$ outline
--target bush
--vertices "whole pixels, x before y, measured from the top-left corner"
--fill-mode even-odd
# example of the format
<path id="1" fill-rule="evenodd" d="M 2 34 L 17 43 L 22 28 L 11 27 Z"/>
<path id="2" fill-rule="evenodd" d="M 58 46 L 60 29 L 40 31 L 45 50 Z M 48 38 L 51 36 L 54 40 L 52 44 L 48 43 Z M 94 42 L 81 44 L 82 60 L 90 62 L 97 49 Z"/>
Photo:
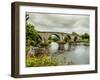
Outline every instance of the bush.
<path id="1" fill-rule="evenodd" d="M 42 57 L 38 57 L 34 56 L 32 57 L 28 57 L 26 61 L 26 67 L 34 67 L 47 66 L 56 66 L 58 63 L 56 59 L 51 59 L 49 56 L 45 55 Z"/>
<path id="2" fill-rule="evenodd" d="M 52 42 L 52 40 L 48 40 L 48 44 L 51 44 Z"/>
<path id="3" fill-rule="evenodd" d="M 41 42 L 40 45 L 42 47 L 46 47 L 50 44 L 47 42 Z"/>
<path id="4" fill-rule="evenodd" d="M 37 30 L 36 30 L 34 25 L 28 24 L 26 24 L 26 46 L 31 46 L 29 45 L 34 46 L 38 46 L 38 45 L 41 41 L 41 39 L 39 35 Z"/>

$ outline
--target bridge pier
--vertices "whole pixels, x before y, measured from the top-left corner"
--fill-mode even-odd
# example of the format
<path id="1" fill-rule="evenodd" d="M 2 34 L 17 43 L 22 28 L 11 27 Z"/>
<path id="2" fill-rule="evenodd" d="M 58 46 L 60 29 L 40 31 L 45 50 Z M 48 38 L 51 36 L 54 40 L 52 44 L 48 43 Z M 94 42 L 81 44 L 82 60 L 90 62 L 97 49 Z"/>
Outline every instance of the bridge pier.
<path id="1" fill-rule="evenodd" d="M 72 50 L 71 49 L 71 42 L 69 42 L 68 45 L 68 51 Z"/>
<path id="2" fill-rule="evenodd" d="M 58 42 L 59 45 L 58 50 L 65 50 L 64 45 L 66 43 L 62 42 Z"/>

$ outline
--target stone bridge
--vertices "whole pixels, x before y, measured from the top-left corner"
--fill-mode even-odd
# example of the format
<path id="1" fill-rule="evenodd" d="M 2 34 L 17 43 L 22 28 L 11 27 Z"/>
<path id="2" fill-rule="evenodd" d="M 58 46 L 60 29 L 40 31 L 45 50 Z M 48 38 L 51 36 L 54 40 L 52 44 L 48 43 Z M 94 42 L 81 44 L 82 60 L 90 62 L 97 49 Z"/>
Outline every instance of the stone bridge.
<path id="1" fill-rule="evenodd" d="M 70 50 L 73 43 L 74 37 L 76 37 L 73 35 L 68 33 L 64 33 L 64 32 L 42 32 L 42 31 L 38 31 L 38 33 L 42 40 L 44 41 L 47 41 L 48 39 L 51 35 L 58 35 L 59 37 L 61 42 L 58 42 L 58 51 L 64 51 L 65 49 L 64 45 L 65 43 L 63 43 L 64 41 L 63 40 L 65 36 L 69 35 L 71 39 L 70 39 L 70 41 L 68 42 L 68 49 L 67 50 Z M 37 53 L 35 55 L 39 55 L 44 53 L 48 53 L 48 47 L 45 47 L 45 48 L 38 48 L 36 47 L 36 48 L 34 48 L 35 53 Z M 80 43 L 80 41 L 76 41 Z M 32 51 L 29 51 L 32 52 Z M 78 36 L 77 37 L 78 37 Z M 79 37 L 80 38 L 80 37 Z M 31 49 L 30 50 L 31 50 Z"/>
<path id="2" fill-rule="evenodd" d="M 60 37 L 60 41 L 63 41 L 64 37 L 68 35 L 70 36 L 71 40 L 69 40 L 73 42 L 75 36 L 71 34 L 62 32 L 46 32 L 38 31 L 38 33 L 42 39 L 43 40 L 48 40 L 48 38 L 52 35 L 58 35 Z M 80 40 L 80 37 L 78 36 L 77 35 L 77 40 L 81 41 Z"/>
<path id="3" fill-rule="evenodd" d="M 42 32 L 38 31 L 38 33 L 43 40 L 46 39 L 44 40 L 48 40 L 48 38 L 52 35 L 58 35 L 59 36 L 61 41 L 63 41 L 64 37 L 64 36 L 68 35 L 68 33 L 58 32 Z"/>

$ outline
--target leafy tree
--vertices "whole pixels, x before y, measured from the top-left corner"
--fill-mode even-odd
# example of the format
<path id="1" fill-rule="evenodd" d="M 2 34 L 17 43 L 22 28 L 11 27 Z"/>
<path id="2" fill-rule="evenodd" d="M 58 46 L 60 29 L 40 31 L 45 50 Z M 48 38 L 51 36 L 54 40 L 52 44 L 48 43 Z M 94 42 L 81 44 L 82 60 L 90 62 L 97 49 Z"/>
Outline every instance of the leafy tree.
<path id="1" fill-rule="evenodd" d="M 41 38 L 38 33 L 37 30 L 36 30 L 34 25 L 27 23 L 27 22 L 29 19 L 29 14 L 26 14 L 26 46 L 31 46 L 29 45 L 36 46 L 40 43 L 41 39 Z"/>
<path id="2" fill-rule="evenodd" d="M 27 22 L 29 18 L 29 14 L 26 14 L 26 22 Z"/>
<path id="3" fill-rule="evenodd" d="M 84 33 L 81 37 L 82 37 L 82 40 L 86 40 L 86 38 L 89 42 L 89 38 L 90 38 L 88 33 Z"/>
<path id="4" fill-rule="evenodd" d="M 37 31 L 36 30 L 33 25 L 29 24 L 26 24 L 26 45 L 28 46 L 33 45 L 31 46 L 35 46 L 40 43 L 41 40 L 39 36 Z"/>

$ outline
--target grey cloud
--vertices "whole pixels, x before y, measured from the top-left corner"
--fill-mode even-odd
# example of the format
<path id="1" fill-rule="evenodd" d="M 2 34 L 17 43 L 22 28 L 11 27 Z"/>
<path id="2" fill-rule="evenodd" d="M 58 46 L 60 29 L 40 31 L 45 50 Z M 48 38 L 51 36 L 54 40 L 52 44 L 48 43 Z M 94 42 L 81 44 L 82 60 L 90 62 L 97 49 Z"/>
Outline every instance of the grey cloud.
<path id="1" fill-rule="evenodd" d="M 59 14 L 50 14 L 36 13 L 28 13 L 30 18 L 29 18 L 28 22 L 36 26 L 36 29 L 40 31 L 44 31 L 59 32 L 67 32 L 71 33 L 72 32 L 76 32 L 80 34 L 84 33 L 85 32 L 89 33 L 89 25 L 90 27 L 89 22 L 89 16 L 87 15 L 88 16 L 82 15 L 71 15 L 65 14 L 67 15 Z"/>

